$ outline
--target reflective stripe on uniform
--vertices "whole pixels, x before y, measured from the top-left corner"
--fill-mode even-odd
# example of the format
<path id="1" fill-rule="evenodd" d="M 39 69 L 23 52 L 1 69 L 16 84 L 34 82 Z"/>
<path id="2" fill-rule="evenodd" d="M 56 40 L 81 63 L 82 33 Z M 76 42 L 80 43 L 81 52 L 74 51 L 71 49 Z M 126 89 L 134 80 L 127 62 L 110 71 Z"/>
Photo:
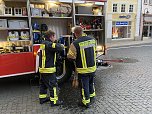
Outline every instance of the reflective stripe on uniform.
<path id="1" fill-rule="evenodd" d="M 56 47 L 56 43 L 52 43 L 52 48 L 55 48 Z"/>
<path id="2" fill-rule="evenodd" d="M 87 41 L 81 42 L 79 43 L 80 49 L 83 49 L 91 47 L 95 47 L 96 43 L 95 40 L 89 40 Z"/>
<path id="3" fill-rule="evenodd" d="M 56 71 L 56 67 L 46 68 L 45 67 L 46 58 L 45 49 L 45 44 L 41 44 L 40 47 L 41 52 L 42 50 L 42 69 L 40 66 L 39 71 L 41 73 L 55 73 Z M 56 61 L 56 54 L 55 52 L 54 61 L 54 65 Z M 53 44 L 57 45 L 54 43 L 53 43 Z"/>
<path id="4" fill-rule="evenodd" d="M 91 73 L 96 71 L 96 64 L 95 66 L 86 68 L 76 68 L 78 73 L 82 74 L 85 73 Z"/>
<path id="5" fill-rule="evenodd" d="M 56 62 L 56 54 L 55 52 L 54 59 L 54 65 Z"/>
<path id="6" fill-rule="evenodd" d="M 96 47 L 94 47 L 94 56 L 95 68 L 96 66 Z"/>
<path id="7" fill-rule="evenodd" d="M 42 50 L 42 68 L 45 68 L 45 62 L 46 58 L 45 51 L 45 45 L 43 44 L 40 45 L 40 50 Z"/>
<path id="8" fill-rule="evenodd" d="M 56 104 L 58 99 L 57 92 L 57 91 L 56 87 L 53 87 L 54 94 L 54 98 L 52 97 L 50 97 L 50 101 L 54 102 L 54 104 Z"/>
<path id="9" fill-rule="evenodd" d="M 82 66 L 83 68 L 87 68 L 86 61 L 85 53 L 84 49 L 80 49 L 81 56 Z"/>
<path id="10" fill-rule="evenodd" d="M 39 98 L 46 98 L 47 96 L 47 94 L 39 94 Z"/>
<path id="11" fill-rule="evenodd" d="M 39 68 L 39 72 L 42 73 L 55 73 L 56 72 L 56 68 L 54 67 L 50 68 Z"/>
<path id="12" fill-rule="evenodd" d="M 95 97 L 96 96 L 95 91 L 95 87 L 93 82 L 93 89 L 94 91 L 91 95 L 90 93 L 90 97 Z"/>
<path id="13" fill-rule="evenodd" d="M 80 49 L 81 58 L 82 64 L 82 68 L 77 68 L 77 72 L 81 74 L 86 73 L 91 73 L 96 71 L 96 56 L 95 49 L 96 41 L 94 40 L 89 40 L 87 41 L 81 42 L 79 43 Z M 94 51 L 94 57 L 95 65 L 91 67 L 87 67 L 87 63 L 86 59 L 85 50 L 87 48 L 91 47 L 92 47 Z"/>
<path id="14" fill-rule="evenodd" d="M 85 105 L 89 103 L 90 103 L 90 99 L 86 100 L 84 93 L 84 89 L 82 89 L 82 94 L 83 100 L 82 98 L 82 103 Z"/>
<path id="15" fill-rule="evenodd" d="M 90 93 L 90 98 L 93 97 L 97 96 L 96 95 L 94 91 L 91 95 Z"/>

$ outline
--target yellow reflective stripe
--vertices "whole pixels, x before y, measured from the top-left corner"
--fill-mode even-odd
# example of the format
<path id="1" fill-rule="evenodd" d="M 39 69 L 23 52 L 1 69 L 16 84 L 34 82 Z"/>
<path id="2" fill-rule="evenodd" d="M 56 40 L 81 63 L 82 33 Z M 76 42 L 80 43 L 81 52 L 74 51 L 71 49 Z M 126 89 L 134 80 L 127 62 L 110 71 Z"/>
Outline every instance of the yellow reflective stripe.
<path id="1" fill-rule="evenodd" d="M 84 92 L 84 89 L 82 87 L 82 103 L 85 105 L 89 103 L 90 103 L 90 99 L 86 100 Z"/>
<path id="2" fill-rule="evenodd" d="M 81 74 L 86 73 L 91 73 L 96 71 L 96 66 L 92 66 L 94 67 L 82 68 L 77 68 L 77 72 Z"/>
<path id="3" fill-rule="evenodd" d="M 87 36 L 87 34 L 86 33 L 82 33 L 82 36 Z"/>
<path id="4" fill-rule="evenodd" d="M 90 103 L 90 99 L 86 100 L 82 100 L 82 103 L 85 105 L 89 103 Z"/>
<path id="5" fill-rule="evenodd" d="M 81 60 L 83 69 L 84 67 L 84 61 L 83 56 L 83 52 L 80 48 Z"/>
<path id="6" fill-rule="evenodd" d="M 83 68 L 87 68 L 86 60 L 85 55 L 84 49 L 80 49 L 81 56 L 82 66 Z"/>
<path id="7" fill-rule="evenodd" d="M 90 97 L 95 97 L 96 96 L 95 92 L 91 94 L 90 93 Z"/>
<path id="8" fill-rule="evenodd" d="M 56 62 L 56 54 L 55 52 L 54 59 L 54 66 Z"/>
<path id="9" fill-rule="evenodd" d="M 54 67 L 50 68 L 39 68 L 39 72 L 42 73 L 52 73 L 56 72 L 56 68 Z"/>
<path id="10" fill-rule="evenodd" d="M 84 89 L 82 87 L 82 94 L 83 100 L 85 100 Z"/>
<path id="11" fill-rule="evenodd" d="M 20 36 L 20 38 L 29 38 L 29 36 Z"/>
<path id="12" fill-rule="evenodd" d="M 87 68 L 86 58 L 84 49 L 82 50 L 83 54 L 84 63 L 84 67 L 82 68 Z"/>
<path id="13" fill-rule="evenodd" d="M 54 98 L 50 97 L 50 101 L 53 101 L 55 105 L 57 102 L 58 98 L 57 94 L 57 90 L 56 87 L 53 87 L 54 94 Z"/>
<path id="14" fill-rule="evenodd" d="M 47 94 L 39 94 L 39 98 L 46 98 L 47 96 Z"/>
<path id="15" fill-rule="evenodd" d="M 41 32 L 38 30 L 34 30 L 31 32 Z"/>
<path id="16" fill-rule="evenodd" d="M 45 68 L 45 62 L 46 58 L 45 54 L 45 50 L 42 50 L 42 68 Z"/>
<path id="17" fill-rule="evenodd" d="M 44 50 L 45 49 L 45 45 L 43 44 L 41 44 L 40 47 L 41 50 Z"/>
<path id="18" fill-rule="evenodd" d="M 96 66 L 96 47 L 93 47 L 94 51 L 94 56 L 95 68 Z"/>
<path id="19" fill-rule="evenodd" d="M 93 89 L 94 91 L 91 95 L 90 93 L 90 97 L 95 97 L 96 96 L 94 83 L 93 84 Z"/>
<path id="20" fill-rule="evenodd" d="M 55 105 L 58 99 L 56 87 L 53 88 L 54 92 L 54 98 L 57 100 L 55 101 L 54 102 Z"/>
<path id="21" fill-rule="evenodd" d="M 45 54 L 45 45 L 43 44 L 40 45 L 40 50 L 42 50 L 42 68 L 46 67 L 45 66 L 46 55 Z"/>
<path id="22" fill-rule="evenodd" d="M 84 89 L 82 87 L 82 95 L 83 99 L 82 97 L 82 102 L 85 106 L 87 103 L 90 103 L 90 99 L 86 100 L 84 93 Z"/>
<path id="23" fill-rule="evenodd" d="M 96 45 L 96 41 L 94 40 L 87 40 L 89 41 L 80 42 L 79 45 L 81 47 L 88 46 L 94 44 L 93 46 Z"/>
<path id="24" fill-rule="evenodd" d="M 52 48 L 55 48 L 56 47 L 56 43 L 52 43 Z"/>

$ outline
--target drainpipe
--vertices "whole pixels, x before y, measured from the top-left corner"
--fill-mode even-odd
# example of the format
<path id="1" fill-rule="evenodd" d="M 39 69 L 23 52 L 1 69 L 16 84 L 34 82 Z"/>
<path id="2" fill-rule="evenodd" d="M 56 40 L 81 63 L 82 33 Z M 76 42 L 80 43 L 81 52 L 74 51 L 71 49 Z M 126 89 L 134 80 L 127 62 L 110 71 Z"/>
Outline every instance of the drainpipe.
<path id="1" fill-rule="evenodd" d="M 141 22 L 142 18 L 141 20 L 142 16 L 142 0 L 137 0 L 137 9 L 136 22 L 135 36 L 135 40 L 139 40 L 140 37 L 142 41 L 141 35 L 142 37 L 141 32 L 142 34 L 141 29 L 142 20 Z"/>

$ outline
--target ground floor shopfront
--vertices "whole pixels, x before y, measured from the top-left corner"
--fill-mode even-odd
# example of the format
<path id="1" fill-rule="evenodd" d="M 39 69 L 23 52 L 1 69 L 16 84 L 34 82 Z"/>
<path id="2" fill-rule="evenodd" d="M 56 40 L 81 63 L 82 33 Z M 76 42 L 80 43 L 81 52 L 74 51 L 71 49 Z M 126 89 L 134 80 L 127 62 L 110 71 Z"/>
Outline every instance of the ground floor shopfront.
<path id="1" fill-rule="evenodd" d="M 142 22 L 143 26 L 143 30 L 142 33 L 143 37 L 152 37 L 152 15 L 149 15 L 147 14 L 143 16 L 143 24 Z"/>
<path id="2" fill-rule="evenodd" d="M 145 22 L 143 28 L 143 37 L 152 37 L 152 22 Z"/>
<path id="3" fill-rule="evenodd" d="M 120 39 L 127 38 L 131 38 L 131 33 L 132 35 L 131 28 L 132 30 L 131 21 L 113 21 L 112 24 L 112 39 Z"/>
<path id="4" fill-rule="evenodd" d="M 111 14 L 111 19 L 108 19 L 107 17 L 107 33 L 106 31 L 107 38 L 107 42 L 111 42 L 113 40 L 119 40 L 134 39 L 135 33 L 135 29 L 136 25 L 135 14 Z"/>

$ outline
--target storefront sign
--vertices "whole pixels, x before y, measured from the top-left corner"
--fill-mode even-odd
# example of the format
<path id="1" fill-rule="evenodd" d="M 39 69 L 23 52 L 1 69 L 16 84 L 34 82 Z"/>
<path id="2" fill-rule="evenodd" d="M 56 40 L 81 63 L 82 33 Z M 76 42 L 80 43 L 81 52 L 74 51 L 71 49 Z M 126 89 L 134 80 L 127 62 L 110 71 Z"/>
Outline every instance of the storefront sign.
<path id="1" fill-rule="evenodd" d="M 128 22 L 116 22 L 116 26 L 128 26 Z"/>
<path id="2" fill-rule="evenodd" d="M 121 18 L 130 19 L 131 17 L 131 15 L 128 15 L 124 16 L 126 15 L 122 15 L 118 17 Z"/>

